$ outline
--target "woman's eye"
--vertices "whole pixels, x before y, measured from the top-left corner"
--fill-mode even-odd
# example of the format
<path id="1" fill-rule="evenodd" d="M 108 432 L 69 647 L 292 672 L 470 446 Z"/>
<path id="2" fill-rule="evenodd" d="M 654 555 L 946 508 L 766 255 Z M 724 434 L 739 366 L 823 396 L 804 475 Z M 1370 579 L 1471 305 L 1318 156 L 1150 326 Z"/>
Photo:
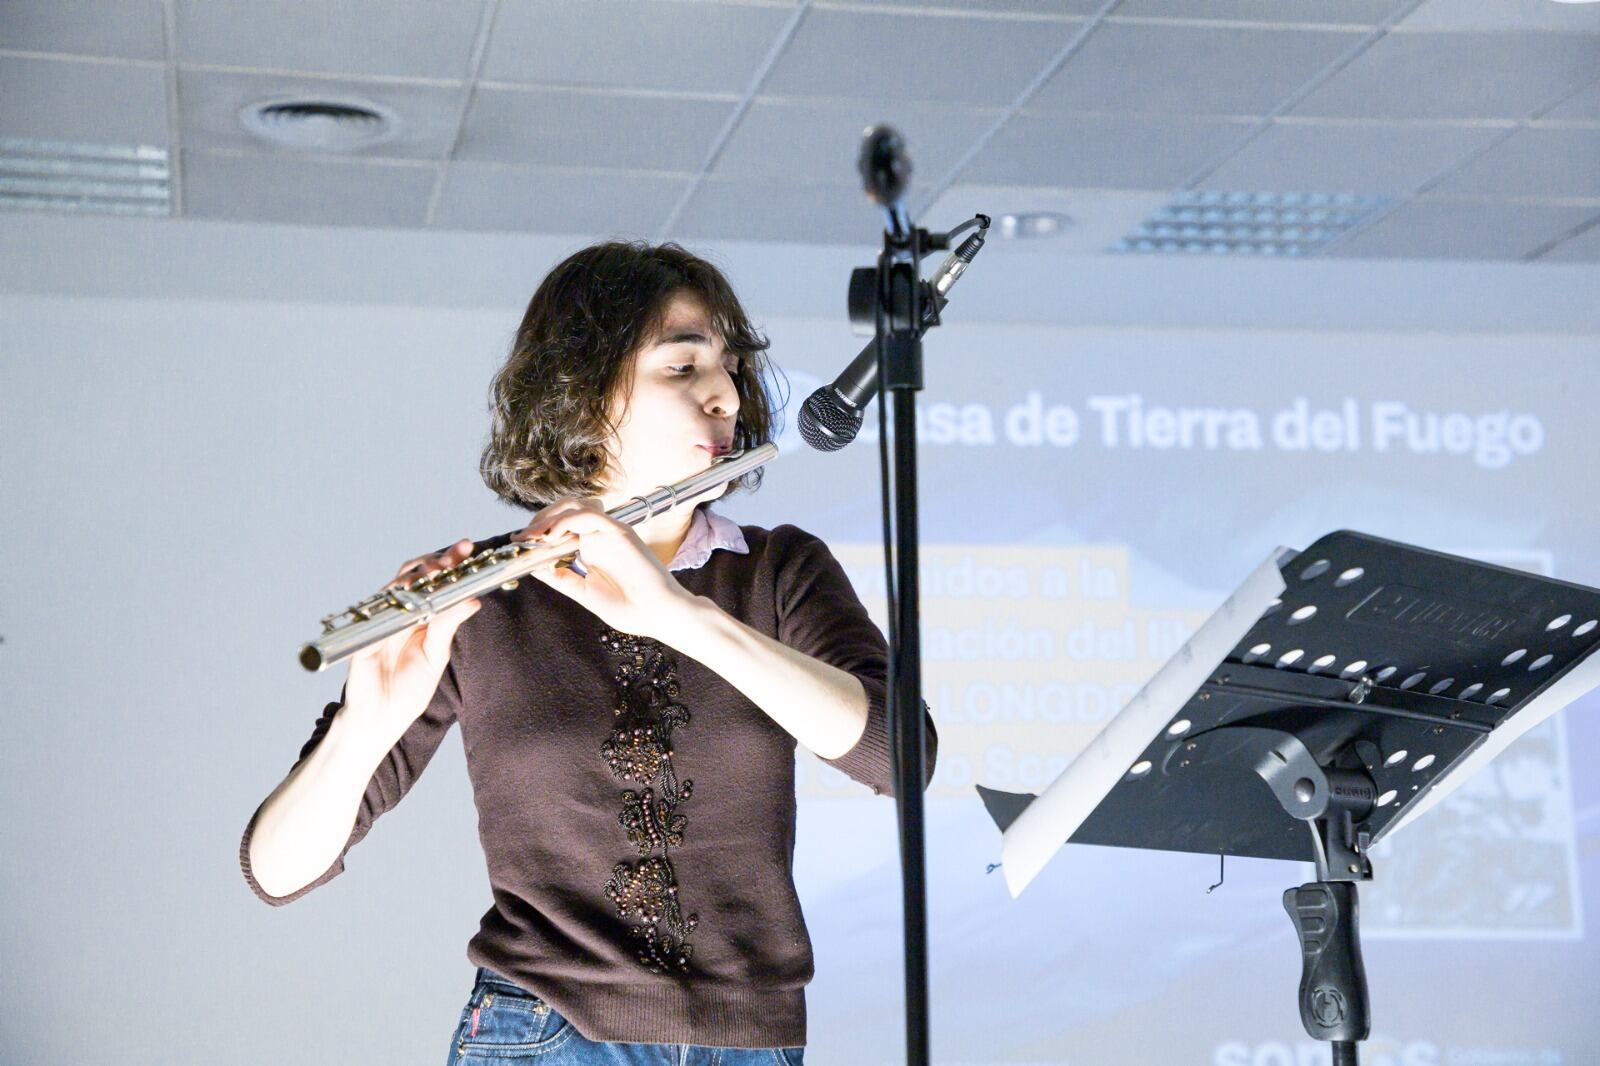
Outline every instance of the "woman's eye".
<path id="1" fill-rule="evenodd" d="M 690 373 L 693 369 L 693 364 L 683 364 L 679 365 L 669 365 L 668 369 L 671 373 L 680 375 Z"/>

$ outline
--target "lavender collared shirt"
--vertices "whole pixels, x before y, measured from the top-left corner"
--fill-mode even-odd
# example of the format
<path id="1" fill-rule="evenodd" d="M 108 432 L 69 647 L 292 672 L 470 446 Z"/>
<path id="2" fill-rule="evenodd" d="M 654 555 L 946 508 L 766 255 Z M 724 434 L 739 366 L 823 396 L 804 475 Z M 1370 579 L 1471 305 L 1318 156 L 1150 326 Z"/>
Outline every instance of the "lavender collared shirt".
<path id="1" fill-rule="evenodd" d="M 749 550 L 740 525 L 713 511 L 706 505 L 695 509 L 688 532 L 667 569 L 671 571 L 696 569 L 704 565 L 716 550 L 725 549 L 737 554 L 747 554 Z"/>
<path id="2" fill-rule="evenodd" d="M 668 571 L 692 570 L 703 566 L 716 550 L 723 549 L 738 554 L 748 554 L 749 549 L 740 525 L 710 509 L 708 505 L 695 508 L 687 534 L 667 567 Z M 571 569 L 581 575 L 587 574 L 579 554 L 573 561 Z"/>

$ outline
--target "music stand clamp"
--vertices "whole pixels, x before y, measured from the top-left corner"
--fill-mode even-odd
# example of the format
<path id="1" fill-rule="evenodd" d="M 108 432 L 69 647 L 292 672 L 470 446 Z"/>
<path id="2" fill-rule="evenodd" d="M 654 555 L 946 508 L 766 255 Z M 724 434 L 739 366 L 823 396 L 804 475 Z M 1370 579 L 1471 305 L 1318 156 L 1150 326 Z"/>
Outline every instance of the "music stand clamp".
<path id="1" fill-rule="evenodd" d="M 1332 1043 L 1334 1066 L 1357 1063 L 1356 1046 L 1370 1034 L 1369 999 L 1359 942 L 1357 884 L 1373 879 L 1370 847 L 1436 804 L 1512 741 L 1600 683 L 1600 594 L 1597 590 L 1351 532 L 1336 532 L 1298 553 L 1283 551 L 1263 564 L 1038 799 L 978 787 L 1004 836 L 1003 859 L 1013 894 L 1019 893 L 1064 841 L 1313 862 L 1318 880 L 1287 890 L 1282 898 L 1301 946 L 1300 1013 L 1307 1034 Z"/>

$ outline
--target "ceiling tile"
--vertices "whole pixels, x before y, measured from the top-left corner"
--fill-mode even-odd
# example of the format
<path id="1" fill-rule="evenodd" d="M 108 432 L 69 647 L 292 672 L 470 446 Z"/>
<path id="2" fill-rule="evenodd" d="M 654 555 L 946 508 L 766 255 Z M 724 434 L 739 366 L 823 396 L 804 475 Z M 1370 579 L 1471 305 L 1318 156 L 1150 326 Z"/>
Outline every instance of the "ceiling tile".
<path id="1" fill-rule="evenodd" d="M 491 81 L 600 87 L 743 93 L 793 12 L 788 8 L 699 2 L 662 3 L 656 0 L 506 0 L 499 9 L 482 76 Z"/>
<path id="2" fill-rule="evenodd" d="M 1396 258 L 1519 259 L 1594 215 L 1596 208 L 1464 203 L 1421 200 L 1405 204 L 1349 238 L 1329 248 L 1322 255 L 1345 258 Z"/>
<path id="3" fill-rule="evenodd" d="M 1340 117 L 1408 118 L 1521 118 L 1593 78 L 1600 65 L 1600 36 L 1543 34 L 1388 34 L 1295 107 L 1294 114 Z"/>
<path id="4" fill-rule="evenodd" d="M 733 177 L 770 177 L 788 180 L 846 183 L 854 180 L 863 130 L 888 118 L 904 137 L 914 166 L 913 188 L 942 179 L 976 139 L 998 120 L 1002 111 L 906 104 L 886 108 L 864 101 L 827 101 L 762 98 L 752 102 L 713 168 L 718 175 Z"/>
<path id="5" fill-rule="evenodd" d="M 1501 134 L 1499 130 L 1462 126 L 1385 125 L 1358 123 L 1275 123 L 1200 183 L 1201 189 L 1339 192 L 1391 195 L 1408 193 L 1456 165 Z"/>
<path id="6" fill-rule="evenodd" d="M 1178 185 L 1240 138 L 1251 125 L 1242 121 L 1138 117 L 1043 115 L 1024 112 L 1014 116 L 958 178 L 965 183 L 1134 189 L 1167 189 Z"/>
<path id="7" fill-rule="evenodd" d="M 1548 119 L 1586 121 L 1600 122 L 1600 80 L 1566 99 L 1541 117 Z"/>
<path id="8" fill-rule="evenodd" d="M 1600 6 L 1530 0 L 1302 0 L 1122 0 L 1059 71 L 957 176 L 950 171 L 1029 83 L 1107 4 L 1099 0 L 497 0 L 479 88 L 464 126 L 460 114 L 486 0 L 0 0 L 0 50 L 86 57 L 76 60 L 0 55 L 0 136 L 167 146 L 166 9 L 175 12 L 182 158 L 174 166 L 189 216 L 335 225 L 422 226 L 434 191 L 436 228 L 652 236 L 691 190 L 674 235 L 875 245 L 882 220 L 860 193 L 853 167 L 862 127 L 887 120 L 906 133 L 931 222 L 945 226 L 974 211 L 1059 211 L 1074 223 L 1054 241 L 1002 243 L 1003 254 L 1101 250 L 1169 199 L 1170 191 L 1237 146 L 1202 184 L 1203 189 L 1403 195 L 1448 172 L 1450 177 L 1325 254 L 1518 259 L 1587 222 L 1600 195 Z M 240 128 L 238 111 L 261 100 L 311 97 L 369 103 L 400 116 L 397 135 L 343 159 L 266 146 Z M 1266 114 L 1361 40 L 1361 31 L 1408 10 L 1402 23 L 1247 144 L 1248 116 Z M 805 13 L 701 184 L 693 179 L 796 11 Z M 1547 261 L 1600 261 L 1600 226 L 1554 247 Z M 886 68 L 883 55 L 908 45 L 920 58 L 910 70 Z M 1538 118 L 1508 137 L 1508 124 Z"/>
<path id="9" fill-rule="evenodd" d="M 1261 29 L 1220 26 L 1109 23 L 1100 27 L 1029 102 L 1030 110 L 1082 110 L 1182 114 L 1264 115 L 1355 45 L 1361 38 L 1356 32 Z"/>
<path id="10" fill-rule="evenodd" d="M 438 228 L 607 235 L 652 238 L 690 184 L 691 178 L 598 171 L 558 171 L 457 162 L 450 166 L 433 224 Z"/>
<path id="11" fill-rule="evenodd" d="M 1587 229 L 1559 244 L 1553 249 L 1539 258 L 1538 262 L 1600 262 L 1600 225 L 1590 225 Z"/>
<path id="12" fill-rule="evenodd" d="M 1438 186 L 1432 192 L 1506 198 L 1529 197 L 1600 197 L 1600 129 L 1522 128 Z"/>
<path id="13" fill-rule="evenodd" d="M 1419 7 L 1397 25 L 1401 31 L 1468 31 L 1533 30 L 1580 32 L 1600 32 L 1600 8 L 1580 3 L 1560 3 L 1549 0 L 1423 0 Z"/>
<path id="14" fill-rule="evenodd" d="M 1067 216 L 1067 227 L 1057 236 L 1046 239 L 1006 240 L 994 229 L 983 254 L 1008 255 L 1029 253 L 1068 254 L 1100 253 L 1116 244 L 1127 232 L 1170 201 L 1170 191 L 1136 192 L 1088 189 L 1056 189 L 1004 186 L 952 185 L 920 217 L 923 224 L 942 228 L 952 226 L 980 211 L 998 220 L 1005 214 L 1048 212 Z"/>
<path id="15" fill-rule="evenodd" d="M 1091 15 L 1104 6 L 1104 0 L 821 0 L 814 6 L 819 9 L 905 8 L 953 10 L 968 13 L 1031 15 L 1040 17 L 1081 16 Z"/>
<path id="16" fill-rule="evenodd" d="M 1116 16 L 1142 16 L 1281 23 L 1372 25 L 1382 22 L 1403 0 L 1232 0 L 1124 0 L 1116 9 Z"/>
<path id="17" fill-rule="evenodd" d="M 307 160 L 245 153 L 225 153 L 185 149 L 183 155 L 184 215 L 190 217 L 334 226 L 388 226 L 419 227 L 424 220 L 436 173 L 435 166 L 348 161 Z"/>
<path id="18" fill-rule="evenodd" d="M 241 110 L 268 101 L 307 100 L 373 105 L 399 119 L 391 137 L 348 153 L 354 157 L 378 157 L 444 159 L 448 155 L 457 131 L 462 89 L 404 82 L 345 81 L 250 72 L 238 73 L 179 69 L 179 107 L 185 146 L 200 148 L 232 149 L 293 154 L 294 149 L 272 146 L 246 131 L 240 123 Z"/>
<path id="19" fill-rule="evenodd" d="M 0 49 L 73 54 L 130 59 L 162 61 L 165 57 L 163 13 L 160 0 L 50 0 L 40 3 L 9 2 L 0 7 Z"/>
<path id="20" fill-rule="evenodd" d="M 532 165 L 699 172 L 714 141 L 736 106 L 729 101 L 553 89 L 484 89 L 477 91 L 457 153 L 456 159 Z"/>
<path id="21" fill-rule="evenodd" d="M 166 146 L 169 140 L 165 75 L 162 67 L 98 61 L 63 60 L 0 56 L 0 136 L 103 143 Z"/>
<path id="22" fill-rule="evenodd" d="M 1048 21 L 923 13 L 812 9 L 761 88 L 765 95 L 866 99 L 880 105 L 907 102 L 937 102 L 994 106 L 1008 106 L 1059 49 L 1081 29 L 1076 21 Z M 914 57 L 914 62 L 889 62 L 893 55 Z"/>
<path id="23" fill-rule="evenodd" d="M 177 0 L 176 18 L 179 60 L 184 63 L 363 76 L 466 79 L 484 0 L 326 0 L 315 4 L 298 0 Z"/>
<path id="24" fill-rule="evenodd" d="M 698 188 L 669 233 L 673 239 L 777 241 L 822 244 L 850 244 L 868 248 L 881 247 L 884 222 L 883 211 L 867 201 L 858 184 L 798 184 L 761 180 L 706 178 Z"/>

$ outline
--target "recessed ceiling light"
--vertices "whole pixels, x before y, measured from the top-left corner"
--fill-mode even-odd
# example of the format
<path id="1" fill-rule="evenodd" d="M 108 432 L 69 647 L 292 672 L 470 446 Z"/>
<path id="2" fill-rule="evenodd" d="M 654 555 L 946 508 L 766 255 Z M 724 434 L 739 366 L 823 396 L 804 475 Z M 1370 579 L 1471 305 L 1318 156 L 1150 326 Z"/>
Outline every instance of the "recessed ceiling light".
<path id="1" fill-rule="evenodd" d="M 252 135 L 277 145 L 299 149 L 339 152 L 363 148 L 392 137 L 399 127 L 397 117 L 387 109 L 363 100 L 309 99 L 276 98 L 247 105 L 239 114 L 241 123 Z"/>
<path id="2" fill-rule="evenodd" d="M 1070 216 L 1055 212 L 1027 212 L 1000 215 L 996 228 L 1001 237 L 1012 239 L 1037 239 L 1057 236 L 1072 224 Z"/>
<path id="3" fill-rule="evenodd" d="M 1111 252 L 1215 254 L 1298 257 L 1309 254 L 1366 221 L 1385 201 L 1380 197 L 1345 194 L 1281 192 L 1184 191 L 1112 247 Z"/>
<path id="4" fill-rule="evenodd" d="M 141 215 L 167 215 L 171 213 L 170 176 L 167 151 L 161 147 L 36 140 L 27 138 L 0 138 L 0 208 L 8 208 Z"/>

